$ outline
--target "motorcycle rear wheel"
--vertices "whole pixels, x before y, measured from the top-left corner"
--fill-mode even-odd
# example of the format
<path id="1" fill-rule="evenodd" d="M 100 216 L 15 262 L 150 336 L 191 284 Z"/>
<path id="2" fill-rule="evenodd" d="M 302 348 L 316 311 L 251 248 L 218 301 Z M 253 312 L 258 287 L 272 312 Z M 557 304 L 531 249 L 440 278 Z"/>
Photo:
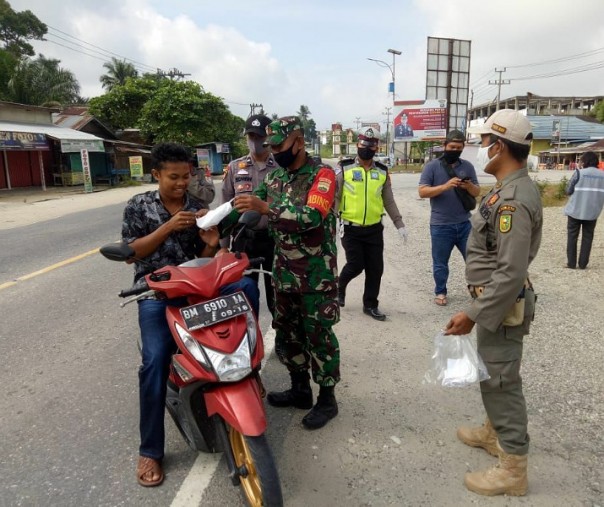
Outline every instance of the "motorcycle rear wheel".
<path id="1" fill-rule="evenodd" d="M 248 436 L 242 434 L 230 426 L 228 430 L 229 441 L 236 465 L 247 469 L 247 477 L 240 476 L 241 487 L 248 504 L 252 507 L 266 506 L 271 507 L 279 507 L 283 506 L 283 501 L 280 481 L 275 461 L 269 445 L 264 434 L 256 437 Z"/>

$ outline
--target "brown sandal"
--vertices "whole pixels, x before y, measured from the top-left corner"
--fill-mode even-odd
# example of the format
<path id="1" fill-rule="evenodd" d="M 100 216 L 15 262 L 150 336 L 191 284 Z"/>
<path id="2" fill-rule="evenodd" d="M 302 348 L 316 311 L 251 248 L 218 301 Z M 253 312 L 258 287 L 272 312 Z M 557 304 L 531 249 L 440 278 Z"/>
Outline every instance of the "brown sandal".
<path id="1" fill-rule="evenodd" d="M 448 303 L 446 295 L 442 294 L 438 294 L 434 299 L 434 303 L 439 306 L 446 306 Z"/>
<path id="2" fill-rule="evenodd" d="M 164 479 L 164 474 L 160 462 L 157 460 L 149 457 L 139 456 L 137 468 L 137 480 L 140 485 L 146 487 L 151 487 L 160 485 Z M 158 479 L 152 481 L 153 475 L 159 475 Z M 145 478 L 149 473 L 150 479 Z"/>

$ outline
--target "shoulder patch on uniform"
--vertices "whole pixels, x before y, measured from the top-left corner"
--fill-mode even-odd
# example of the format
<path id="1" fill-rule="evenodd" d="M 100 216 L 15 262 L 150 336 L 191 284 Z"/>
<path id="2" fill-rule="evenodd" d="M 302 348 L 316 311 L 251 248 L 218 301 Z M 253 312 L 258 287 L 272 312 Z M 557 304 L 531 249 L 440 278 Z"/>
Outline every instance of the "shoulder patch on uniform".
<path id="1" fill-rule="evenodd" d="M 238 168 L 242 169 L 243 168 L 247 167 L 247 163 L 244 161 L 240 161 L 238 164 Z"/>
<path id="2" fill-rule="evenodd" d="M 501 205 L 498 210 L 499 215 L 500 214 L 505 211 L 511 212 L 512 213 L 516 211 L 516 207 L 509 205 Z"/>
<path id="3" fill-rule="evenodd" d="M 499 198 L 499 194 L 497 193 L 495 193 L 489 198 L 486 204 L 488 205 L 486 206 L 492 206 L 497 202 Z"/>
<path id="4" fill-rule="evenodd" d="M 508 214 L 504 215 L 500 215 L 499 220 L 499 231 L 502 233 L 507 233 L 511 230 L 512 226 L 512 215 Z"/>

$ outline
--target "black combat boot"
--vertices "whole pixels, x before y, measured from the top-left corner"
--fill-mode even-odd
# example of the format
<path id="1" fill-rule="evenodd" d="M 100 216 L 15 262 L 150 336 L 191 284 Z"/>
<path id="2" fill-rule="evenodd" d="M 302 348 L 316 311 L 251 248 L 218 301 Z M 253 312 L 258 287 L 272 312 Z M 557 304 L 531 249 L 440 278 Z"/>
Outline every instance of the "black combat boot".
<path id="1" fill-rule="evenodd" d="M 332 419 L 338 415 L 338 407 L 334 393 L 334 386 L 328 387 L 321 386 L 317 402 L 311 410 L 306 414 L 302 420 L 303 425 L 310 430 L 318 429 L 326 425 L 328 421 Z"/>
<path id="2" fill-rule="evenodd" d="M 337 294 L 337 298 L 338 304 L 342 309 L 345 305 L 345 290 L 343 289 L 339 289 Z"/>
<path id="3" fill-rule="evenodd" d="M 312 390 L 310 384 L 310 377 L 308 371 L 290 372 L 292 387 L 286 391 L 278 392 L 270 392 L 267 397 L 267 400 L 270 405 L 277 407 L 287 407 L 291 406 L 302 409 L 310 409 L 313 405 L 313 399 Z"/>

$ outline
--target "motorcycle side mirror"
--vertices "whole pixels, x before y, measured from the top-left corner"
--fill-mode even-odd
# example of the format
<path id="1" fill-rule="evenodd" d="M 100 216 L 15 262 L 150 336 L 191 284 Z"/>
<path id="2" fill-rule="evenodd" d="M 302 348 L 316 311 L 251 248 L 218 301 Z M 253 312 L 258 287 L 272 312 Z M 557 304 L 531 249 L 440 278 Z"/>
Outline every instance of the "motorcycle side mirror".
<path id="1" fill-rule="evenodd" d="M 240 217 L 238 221 L 239 224 L 246 226 L 246 228 L 253 228 L 259 223 L 261 219 L 261 215 L 259 212 L 252 210 L 243 213 Z"/>
<path id="2" fill-rule="evenodd" d="M 104 246 L 100 248 L 100 253 L 106 258 L 110 260 L 115 261 L 124 262 L 134 258 L 135 252 L 133 248 L 129 244 L 121 242 L 123 243 L 112 243 Z"/>

